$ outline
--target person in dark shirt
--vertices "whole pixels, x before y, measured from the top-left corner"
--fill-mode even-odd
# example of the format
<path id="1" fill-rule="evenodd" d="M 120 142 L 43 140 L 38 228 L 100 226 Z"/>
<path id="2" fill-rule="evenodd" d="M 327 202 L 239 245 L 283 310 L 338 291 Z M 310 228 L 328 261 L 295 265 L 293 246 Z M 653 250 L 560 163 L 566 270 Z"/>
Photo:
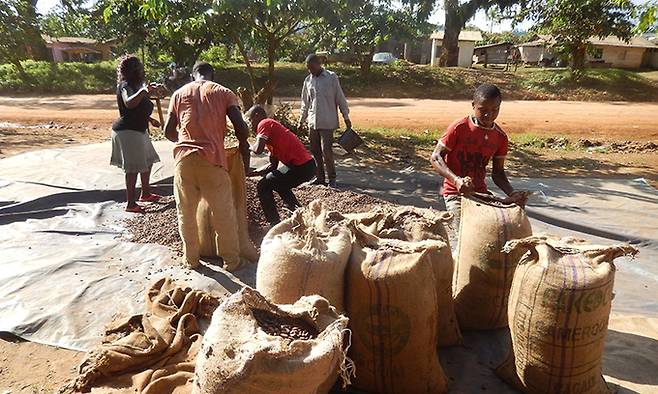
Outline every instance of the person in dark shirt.
<path id="1" fill-rule="evenodd" d="M 116 96 L 120 116 L 112 123 L 112 151 L 110 164 L 118 167 L 124 170 L 125 174 L 127 201 L 126 212 L 143 213 L 142 207 L 137 203 L 136 191 L 137 173 L 141 176 L 141 191 L 140 202 L 153 202 L 158 200 L 161 196 L 151 193 L 150 184 L 150 176 L 152 165 L 161 161 L 150 139 L 148 131 L 149 123 L 155 127 L 160 127 L 159 122 L 151 117 L 153 105 L 147 96 L 160 86 L 155 83 L 144 84 L 144 66 L 136 56 L 126 55 L 120 59 L 117 69 L 117 85 Z"/>
<path id="2" fill-rule="evenodd" d="M 293 210 L 301 205 L 293 193 L 292 189 L 305 182 L 310 181 L 316 174 L 316 164 L 314 158 L 307 150 L 297 136 L 276 120 L 267 117 L 266 111 L 260 105 L 255 105 L 246 114 L 253 131 L 256 135 L 256 141 L 250 148 L 253 153 L 260 154 L 267 148 L 271 162 L 264 167 L 250 173 L 250 176 L 263 176 L 257 185 L 257 192 L 266 218 L 272 226 L 280 222 L 280 217 L 277 210 L 274 198 L 274 190 L 279 194 L 288 209 Z M 283 165 L 278 167 L 280 161 Z"/>

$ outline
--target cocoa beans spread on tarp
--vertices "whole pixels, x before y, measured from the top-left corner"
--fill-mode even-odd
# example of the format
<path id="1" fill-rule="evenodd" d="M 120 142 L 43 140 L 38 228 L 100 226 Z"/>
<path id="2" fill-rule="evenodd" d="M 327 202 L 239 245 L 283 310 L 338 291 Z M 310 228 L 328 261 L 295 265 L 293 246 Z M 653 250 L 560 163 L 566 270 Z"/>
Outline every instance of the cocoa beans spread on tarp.
<path id="1" fill-rule="evenodd" d="M 241 155 L 237 147 L 226 149 L 229 176 L 231 181 L 234 207 L 236 214 L 241 257 L 251 262 L 257 261 L 258 257 L 258 253 L 249 235 L 248 228 L 246 200 L 246 186 L 244 166 Z M 217 239 L 218 235 L 212 227 L 210 216 L 212 214 L 206 201 L 202 199 L 197 209 L 197 222 L 199 234 L 200 248 L 200 254 L 203 256 L 216 257 L 220 256 Z"/>
<path id="2" fill-rule="evenodd" d="M 406 206 L 395 208 L 382 208 L 372 212 L 363 214 L 345 215 L 355 220 L 359 227 L 366 232 L 382 238 L 389 238 L 412 242 L 427 240 L 439 240 L 446 243 L 446 247 L 435 249 L 428 251 L 435 274 L 439 314 L 438 318 L 439 346 L 447 346 L 458 345 L 462 343 L 462 338 L 455 313 L 452 289 L 454 262 L 449 244 L 445 223 L 451 221 L 452 217 L 451 213 Z"/>
<path id="3" fill-rule="evenodd" d="M 353 225 L 356 238 L 347 271 L 346 306 L 353 335 L 349 355 L 354 362 L 356 370 L 354 385 L 359 390 L 381 393 L 441 393 L 447 391 L 447 381 L 437 355 L 438 335 L 438 324 L 437 295 L 435 289 L 434 274 L 429 255 L 432 250 L 447 245 L 440 241 L 425 241 L 413 243 L 397 240 L 376 238 Z"/>
<path id="4" fill-rule="evenodd" d="M 477 197 L 462 197 L 462 208 L 458 242 L 458 253 L 454 279 L 455 310 L 461 329 L 493 329 L 507 326 L 507 305 L 509 292 L 516 264 L 522 252 L 503 253 L 502 250 L 507 241 L 528 237 L 532 234 L 531 226 L 524 209 L 515 204 L 506 204 L 492 197 L 481 195 Z"/>
<path id="5" fill-rule="evenodd" d="M 344 371 L 346 360 L 343 345 L 348 319 L 337 313 L 327 300 L 319 296 L 303 297 L 293 305 L 275 305 L 269 302 L 254 289 L 245 288 L 229 298 L 215 311 L 210 325 L 204 337 L 197 360 L 193 393 L 200 394 L 233 393 L 327 393 L 335 382 L 340 369 Z"/>
<path id="6" fill-rule="evenodd" d="M 316 294 L 325 297 L 338 311 L 343 311 L 344 283 L 345 268 L 352 248 L 352 239 L 351 232 L 343 222 L 334 222 L 330 220 L 331 214 L 325 205 L 316 199 L 307 207 L 294 212 L 292 216 L 272 228 L 261 243 L 261 255 L 257 268 L 256 287 L 258 291 L 272 302 L 279 304 L 292 304 L 303 296 Z"/>
<path id="7" fill-rule="evenodd" d="M 595 246 L 570 238 L 529 237 L 525 239 L 509 242 L 505 248 L 508 253 L 521 252 L 525 254 L 520 261 L 515 274 L 510 295 L 508 316 L 512 342 L 512 349 L 508 358 L 497 371 L 502 378 L 526 393 L 592 394 L 609 392 L 603 377 L 601 364 L 611 305 L 615 268 L 612 260 L 623 255 L 634 255 L 638 251 L 629 245 Z"/>

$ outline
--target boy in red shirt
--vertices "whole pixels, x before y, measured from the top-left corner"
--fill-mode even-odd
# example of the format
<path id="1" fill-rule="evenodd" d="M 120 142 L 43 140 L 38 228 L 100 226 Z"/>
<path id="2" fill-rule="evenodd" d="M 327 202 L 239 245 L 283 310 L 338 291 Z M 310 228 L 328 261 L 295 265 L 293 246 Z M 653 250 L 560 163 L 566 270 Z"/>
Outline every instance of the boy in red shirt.
<path id="1" fill-rule="evenodd" d="M 507 178 L 504 167 L 505 159 L 508 152 L 508 138 L 504 132 L 495 122 L 498 116 L 502 99 L 501 93 L 497 86 L 490 84 L 482 84 L 476 90 L 473 97 L 473 114 L 456 121 L 448 127 L 445 133 L 438 142 L 430 160 L 435 171 L 444 178 L 442 193 L 448 211 L 454 214 L 453 222 L 457 230 L 460 221 L 461 209 L 461 195 L 467 195 L 474 192 L 483 193 L 489 193 L 485 181 L 488 163 L 492 159 L 492 178 L 495 184 L 508 196 L 507 201 L 516 203 L 523 206 L 527 199 L 527 193 L 514 190 Z"/>
<path id="2" fill-rule="evenodd" d="M 265 175 L 257 184 L 257 192 L 266 218 L 272 226 L 280 222 L 280 217 L 277 211 L 273 192 L 276 191 L 280 196 L 288 209 L 294 210 L 301 205 L 291 190 L 305 182 L 309 181 L 315 176 L 316 164 L 314 159 L 294 133 L 290 131 L 280 123 L 273 119 L 268 118 L 263 106 L 255 105 L 246 114 L 252 129 L 256 135 L 256 141 L 250 148 L 252 152 L 259 154 L 263 152 L 266 147 L 269 152 L 270 163 L 262 168 L 255 171 L 249 175 Z M 279 168 L 280 161 L 283 165 Z"/>

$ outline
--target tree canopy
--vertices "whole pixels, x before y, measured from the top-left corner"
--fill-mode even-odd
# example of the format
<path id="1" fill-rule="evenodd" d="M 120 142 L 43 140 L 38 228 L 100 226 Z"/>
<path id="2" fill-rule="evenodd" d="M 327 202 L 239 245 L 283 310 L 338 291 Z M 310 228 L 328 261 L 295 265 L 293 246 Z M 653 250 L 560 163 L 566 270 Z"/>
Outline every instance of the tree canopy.
<path id="1" fill-rule="evenodd" d="M 634 5 L 628 0 L 532 0 L 524 7 L 520 17 L 534 21 L 538 30 L 551 35 L 556 43 L 554 47 L 555 51 L 571 57 L 571 69 L 574 77 L 579 77 L 584 69 L 587 51 L 591 48 L 590 38 L 595 37 L 604 38 L 612 35 L 624 40 L 629 40 L 632 36 L 634 25 L 633 21 Z"/>

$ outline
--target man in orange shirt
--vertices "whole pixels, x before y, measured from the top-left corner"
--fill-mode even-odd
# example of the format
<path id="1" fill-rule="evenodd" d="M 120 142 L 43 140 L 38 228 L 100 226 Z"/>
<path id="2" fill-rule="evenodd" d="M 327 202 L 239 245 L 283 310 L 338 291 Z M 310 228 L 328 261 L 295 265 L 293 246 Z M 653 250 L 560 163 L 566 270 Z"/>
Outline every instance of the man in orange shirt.
<path id="1" fill-rule="evenodd" d="M 168 118 L 165 124 L 165 136 L 175 144 L 174 151 L 175 164 L 174 189 L 178 215 L 179 230 L 183 243 L 184 261 L 187 266 L 193 268 L 199 266 L 200 244 L 196 219 L 196 211 L 201 198 L 205 199 L 210 207 L 213 226 L 219 235 L 219 249 L 226 268 L 232 270 L 240 265 L 240 255 L 237 218 L 234 210 L 231 184 L 227 167 L 227 161 L 224 143 L 227 114 L 236 131 L 246 172 L 249 168 L 249 159 L 248 128 L 242 117 L 236 95 L 230 90 L 212 81 L 214 72 L 211 65 L 201 61 L 193 67 L 193 82 L 188 83 L 173 94 L 170 101 Z"/>

